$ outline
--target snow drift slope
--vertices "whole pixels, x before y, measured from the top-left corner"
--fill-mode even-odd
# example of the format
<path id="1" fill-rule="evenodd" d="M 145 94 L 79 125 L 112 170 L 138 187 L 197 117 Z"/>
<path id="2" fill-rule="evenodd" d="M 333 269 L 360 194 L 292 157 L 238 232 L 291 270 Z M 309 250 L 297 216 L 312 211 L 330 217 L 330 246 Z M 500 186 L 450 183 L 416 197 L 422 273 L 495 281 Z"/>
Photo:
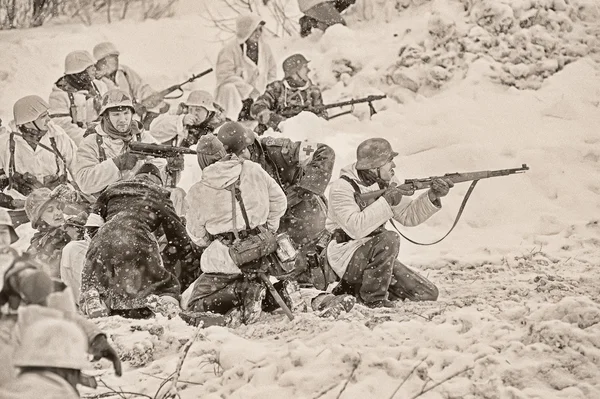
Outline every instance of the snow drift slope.
<path id="1" fill-rule="evenodd" d="M 421 398 L 600 398 L 598 323 L 600 292 L 598 287 L 600 186 L 599 80 L 589 22 L 571 16 L 572 32 L 533 23 L 526 32 L 514 21 L 506 32 L 484 22 L 478 31 L 472 16 L 479 12 L 475 7 L 468 16 L 460 2 L 425 2 L 421 7 L 412 6 L 385 22 L 351 22 L 351 29 L 336 26 L 322 35 L 271 42 L 280 60 L 297 50 L 307 54 L 327 102 L 384 91 L 390 98 L 374 104 L 380 112 L 369 121 L 367 106 L 357 106 L 353 114 L 325 122 L 305 113 L 283 124 L 284 136 L 325 142 L 336 149 L 335 173 L 354 160 L 355 147 L 367 137 L 387 137 L 399 152 L 397 172 L 403 178 L 422 177 L 450 172 L 517 167 L 526 162 L 532 169 L 525 174 L 479 182 L 456 231 L 440 245 L 423 248 L 403 242 L 400 259 L 417 267 L 440 287 L 440 302 L 423 304 L 407 303 L 395 310 L 375 311 L 359 306 L 341 321 L 321 320 L 308 313 L 289 323 L 282 314 L 266 315 L 258 324 L 234 330 L 211 327 L 191 349 L 182 372 L 180 388 L 182 398 L 290 398 L 389 398 L 412 397 L 450 375 L 470 368 Z M 187 16 L 135 24 L 127 22 L 89 28 L 65 26 L 15 32 L 1 32 L 0 115 L 9 121 L 13 101 L 31 92 L 46 96 L 54 80 L 61 74 L 63 57 L 74 48 L 92 48 L 99 40 L 113 40 L 121 50 L 123 61 L 160 88 L 212 64 L 220 44 L 211 42 L 214 33 L 201 28 L 202 19 L 187 10 Z M 112 377 L 108 363 L 96 364 L 109 386 L 154 395 L 159 384 L 175 370 L 177 351 L 194 331 L 180 320 L 128 321 L 115 316 L 98 322 L 111 336 L 127 364 L 124 378 Z M 559 44 L 543 57 L 573 57 L 543 83 L 522 72 L 539 64 L 505 43 L 523 43 L 520 51 L 537 50 L 516 38 L 542 34 L 541 27 Z M 444 201 L 444 208 L 423 226 L 402 230 L 413 238 L 429 241 L 442 235 L 449 228 L 467 185 L 458 185 Z M 452 20 L 455 27 L 447 42 L 437 48 L 429 27 L 448 28 Z M 452 47 L 478 35 L 482 50 L 452 52 Z M 182 186 L 188 188 L 200 175 L 190 156 Z M 512 49 L 522 56 L 527 69 L 510 65 Z M 213 76 L 188 87 L 214 89 Z M 526 88 L 526 82 L 535 82 L 536 92 L 496 84 L 500 81 Z M 507 58 L 494 58 L 496 49 L 502 54 L 502 42 L 508 46 Z M 512 71 L 520 77 L 512 83 L 501 78 Z M 482 21 L 496 22 L 497 6 Z M 511 5 L 514 20 L 516 5 L 527 2 L 485 2 Z M 565 4 L 578 11 L 581 2 Z M 528 2 L 542 8 L 547 2 Z M 584 51 L 577 43 L 589 43 Z"/>

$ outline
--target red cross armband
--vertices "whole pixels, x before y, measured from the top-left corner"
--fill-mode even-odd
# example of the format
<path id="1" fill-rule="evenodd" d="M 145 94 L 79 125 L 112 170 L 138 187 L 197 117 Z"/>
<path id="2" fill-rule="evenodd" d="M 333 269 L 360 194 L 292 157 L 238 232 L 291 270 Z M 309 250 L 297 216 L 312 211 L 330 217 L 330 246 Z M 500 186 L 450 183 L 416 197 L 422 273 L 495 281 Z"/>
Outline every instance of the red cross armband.
<path id="1" fill-rule="evenodd" d="M 298 153 L 299 163 L 303 168 L 307 165 L 312 161 L 314 154 L 317 149 L 318 144 L 315 142 L 311 142 L 306 140 L 302 141 Z"/>

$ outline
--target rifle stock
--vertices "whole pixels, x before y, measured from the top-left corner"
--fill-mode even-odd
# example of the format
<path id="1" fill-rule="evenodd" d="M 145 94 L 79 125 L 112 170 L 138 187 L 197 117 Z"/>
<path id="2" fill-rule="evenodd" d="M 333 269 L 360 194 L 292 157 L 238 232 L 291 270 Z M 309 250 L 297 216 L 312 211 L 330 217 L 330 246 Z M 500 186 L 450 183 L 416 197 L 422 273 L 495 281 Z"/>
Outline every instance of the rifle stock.
<path id="1" fill-rule="evenodd" d="M 416 190 L 421 190 L 430 188 L 433 180 L 437 178 L 448 179 L 454 183 L 458 183 L 496 177 L 505 176 L 513 174 L 523 173 L 530 169 L 525 163 L 519 168 L 507 169 L 488 171 L 481 171 L 461 173 L 449 173 L 442 176 L 436 176 L 419 179 L 406 179 L 404 184 L 397 186 L 400 188 Z M 356 193 L 355 196 L 356 200 L 359 205 L 363 209 L 373 203 L 387 191 L 387 189 L 384 189 L 360 194 Z"/>

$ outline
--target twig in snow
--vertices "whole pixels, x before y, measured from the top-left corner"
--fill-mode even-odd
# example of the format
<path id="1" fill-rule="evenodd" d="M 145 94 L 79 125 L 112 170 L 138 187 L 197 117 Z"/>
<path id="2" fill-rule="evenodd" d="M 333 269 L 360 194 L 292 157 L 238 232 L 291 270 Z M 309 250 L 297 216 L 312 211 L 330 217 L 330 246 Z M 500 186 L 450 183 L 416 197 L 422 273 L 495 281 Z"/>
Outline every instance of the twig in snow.
<path id="1" fill-rule="evenodd" d="M 340 391 L 337 396 L 336 399 L 339 399 L 349 383 L 357 369 L 361 363 L 362 360 L 359 353 L 359 357 L 358 359 L 355 363 L 351 372 L 351 373 L 345 382 L 345 383 Z"/>
<path id="2" fill-rule="evenodd" d="M 140 374 L 141 374 L 158 379 L 162 380 L 163 381 L 171 381 L 174 373 L 167 377 L 163 377 L 154 375 L 148 373 L 140 372 Z M 203 383 L 190 381 L 182 380 L 181 379 L 177 382 L 184 383 L 195 385 L 203 385 Z"/>
<path id="3" fill-rule="evenodd" d="M 449 376 L 437 383 L 426 389 L 424 389 L 427 384 L 427 381 L 421 390 L 421 392 L 411 397 L 410 399 L 415 399 L 434 389 L 439 386 L 457 376 L 468 371 L 473 369 L 473 367 L 468 367 L 464 369 Z"/>
<path id="4" fill-rule="evenodd" d="M 396 389 L 389 398 L 389 399 L 393 399 L 393 398 L 403 385 L 408 379 L 415 371 L 427 358 L 427 356 L 421 360 L 417 365 L 416 364 L 407 376 L 406 374 L 406 376 Z"/>
<path id="5" fill-rule="evenodd" d="M 176 369 L 172 378 L 172 383 L 170 389 L 164 394 L 157 398 L 160 399 L 170 399 L 175 398 L 179 396 L 177 387 L 177 383 L 179 379 L 184 361 L 187 354 L 192 345 L 200 334 L 201 328 L 204 326 L 200 325 L 197 329 L 195 334 L 187 341 L 182 350 Z"/>
<path id="6" fill-rule="evenodd" d="M 111 396 L 117 396 L 123 399 L 129 399 L 133 397 L 125 395 L 135 395 L 134 397 L 142 397 L 150 399 L 154 399 L 150 396 L 145 394 L 134 392 L 117 391 L 117 390 L 111 387 L 107 384 L 101 379 L 98 379 L 99 382 L 111 392 L 106 392 L 89 396 L 86 398 L 92 399 L 96 399 L 103 398 Z"/>

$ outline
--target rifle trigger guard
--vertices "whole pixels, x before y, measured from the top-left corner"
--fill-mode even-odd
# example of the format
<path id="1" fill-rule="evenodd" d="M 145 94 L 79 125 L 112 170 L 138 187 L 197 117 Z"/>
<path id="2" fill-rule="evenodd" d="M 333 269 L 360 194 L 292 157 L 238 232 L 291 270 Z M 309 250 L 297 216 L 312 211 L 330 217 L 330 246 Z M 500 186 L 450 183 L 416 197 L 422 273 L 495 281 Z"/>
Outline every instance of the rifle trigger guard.
<path id="1" fill-rule="evenodd" d="M 181 98 L 183 96 L 184 92 L 181 88 L 176 89 L 179 90 L 180 94 L 175 96 L 165 96 L 164 99 L 169 100 Z"/>

